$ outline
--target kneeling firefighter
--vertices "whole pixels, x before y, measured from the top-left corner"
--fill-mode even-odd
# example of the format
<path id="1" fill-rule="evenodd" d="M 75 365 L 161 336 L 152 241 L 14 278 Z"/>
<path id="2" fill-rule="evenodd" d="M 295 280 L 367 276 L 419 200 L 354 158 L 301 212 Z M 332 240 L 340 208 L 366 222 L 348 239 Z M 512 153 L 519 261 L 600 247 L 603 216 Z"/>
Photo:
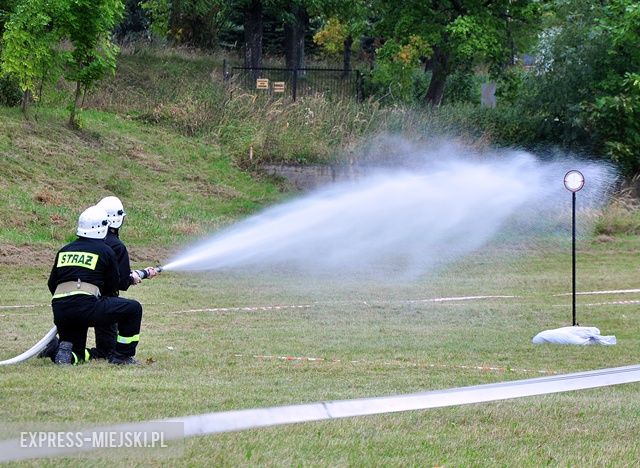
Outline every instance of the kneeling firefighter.
<path id="1" fill-rule="evenodd" d="M 126 291 L 130 286 L 139 284 L 142 279 L 153 278 L 158 274 L 153 267 L 148 267 L 142 270 L 131 270 L 129 254 L 125 244 L 120 240 L 119 232 L 126 216 L 122 202 L 117 196 L 107 196 L 98 202 L 96 206 L 102 208 L 106 211 L 109 224 L 105 239 L 105 243 L 115 252 L 119 274 L 119 280 L 116 290 L 112 292 L 105 291 L 103 295 L 111 295 L 118 296 L 120 291 Z M 90 359 L 102 359 L 107 358 L 114 352 L 118 334 L 118 325 L 116 323 L 109 325 L 95 327 L 95 348 L 89 349 Z"/>
<path id="2" fill-rule="evenodd" d="M 58 364 L 75 364 L 86 360 L 90 357 L 85 347 L 89 327 L 109 326 L 118 323 L 119 331 L 113 352 L 108 357 L 109 362 L 115 364 L 138 364 L 134 357 L 139 338 L 142 315 L 142 306 L 135 300 L 115 297 L 120 279 L 117 259 L 114 251 L 104 242 L 108 226 L 108 216 L 103 208 L 94 206 L 85 210 L 79 217 L 77 232 L 78 239 L 62 247 L 57 254 L 48 282 L 48 286 L 52 294 L 52 306 L 54 322 L 58 329 L 60 343 L 54 360 Z"/>

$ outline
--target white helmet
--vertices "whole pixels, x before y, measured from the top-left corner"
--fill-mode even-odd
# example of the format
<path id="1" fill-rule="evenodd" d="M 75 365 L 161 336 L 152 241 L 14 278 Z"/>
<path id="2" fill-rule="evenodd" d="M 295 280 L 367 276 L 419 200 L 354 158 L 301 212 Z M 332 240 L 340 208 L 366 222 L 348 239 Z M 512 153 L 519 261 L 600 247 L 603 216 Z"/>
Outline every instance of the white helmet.
<path id="1" fill-rule="evenodd" d="M 124 211 L 123 205 L 121 201 L 118 197 L 113 196 L 109 196 L 104 198 L 96 205 L 104 209 L 107 213 L 110 227 L 119 228 L 122 224 L 123 220 L 126 215 Z"/>
<path id="2" fill-rule="evenodd" d="M 77 236 L 95 239 L 103 239 L 106 237 L 108 225 L 108 219 L 106 211 L 102 208 L 97 206 L 92 206 L 81 213 L 78 223 Z"/>

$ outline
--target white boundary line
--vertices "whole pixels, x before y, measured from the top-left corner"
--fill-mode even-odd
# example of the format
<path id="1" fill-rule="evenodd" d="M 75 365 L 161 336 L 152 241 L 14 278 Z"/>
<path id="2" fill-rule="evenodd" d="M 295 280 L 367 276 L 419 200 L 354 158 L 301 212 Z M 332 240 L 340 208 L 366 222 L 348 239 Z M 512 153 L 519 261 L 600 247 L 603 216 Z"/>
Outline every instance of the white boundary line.
<path id="1" fill-rule="evenodd" d="M 626 301 L 613 301 L 609 302 L 593 303 L 580 304 L 580 306 L 591 306 L 612 305 L 627 305 L 640 304 L 640 300 L 628 300 Z"/>
<path id="2" fill-rule="evenodd" d="M 179 314 L 180 313 L 207 312 L 216 312 L 239 311 L 262 311 L 273 310 L 296 309 L 301 309 L 310 308 L 314 306 L 310 304 L 305 304 L 303 305 L 293 305 L 271 306 L 238 307 L 209 308 L 190 309 L 186 310 L 173 311 L 173 313 Z"/>
<path id="3" fill-rule="evenodd" d="M 430 302 L 439 302 L 462 301 L 478 300 L 487 299 L 494 299 L 513 298 L 517 298 L 521 296 L 509 295 L 480 295 L 478 296 L 466 296 L 448 297 L 432 298 L 430 299 L 412 300 L 401 301 L 404 302 L 411 303 Z"/>
<path id="4" fill-rule="evenodd" d="M 576 295 L 594 295 L 617 294 L 639 293 L 640 289 L 627 289 L 625 290 L 609 290 L 597 291 L 577 292 Z M 560 294 L 555 294 L 554 297 L 565 296 L 569 296 L 573 293 L 562 293 Z"/>
<path id="5" fill-rule="evenodd" d="M 326 304 L 322 302 L 317 302 L 312 304 L 264 306 L 244 306 L 230 307 L 208 308 L 201 308 L 173 311 L 170 313 L 216 312 L 239 311 L 260 311 L 290 309 L 303 309 Z M 477 295 L 473 296 L 461 296 L 441 297 L 421 299 L 410 299 L 398 301 L 387 301 L 390 302 L 417 303 L 426 303 L 457 302 L 490 299 L 502 299 L 521 298 L 524 296 L 512 295 Z M 594 295 L 617 294 L 640 293 L 640 289 L 627 289 L 625 290 L 609 290 L 595 291 L 577 292 L 576 295 Z M 28 308 L 49 307 L 51 304 L 26 304 L 24 305 L 0 305 L 0 309 L 13 309 Z M 378 300 L 371 300 L 369 301 L 340 301 L 348 303 L 362 303 L 364 304 L 386 302 Z M 622 302 L 606 302 L 593 305 L 632 303 L 631 301 Z M 558 294 L 554 294 L 553 297 L 561 297 L 570 295 L 573 293 L 562 293 Z M 153 303 L 147 303 L 144 305 L 157 305 Z"/>
<path id="6" fill-rule="evenodd" d="M 290 305 L 262 306 L 228 307 L 208 308 L 201 308 L 173 311 L 173 313 L 216 312 L 239 311 L 264 311 L 273 310 L 296 309 L 305 309 L 325 305 L 325 302 L 316 302 L 312 304 Z M 490 299 L 517 298 L 521 296 L 507 295 L 481 295 L 477 296 L 466 296 L 444 297 L 424 299 L 411 299 L 399 301 L 387 301 L 390 302 L 415 303 L 432 303 L 447 302 L 466 301 Z M 379 303 L 384 301 L 377 300 L 373 301 L 341 301 L 341 303 L 361 303 L 365 305 L 372 303 Z"/>
<path id="7" fill-rule="evenodd" d="M 584 307 L 596 306 L 609 305 L 631 305 L 640 304 L 640 300 L 627 300 L 623 301 L 614 301 L 594 303 L 581 303 L 577 305 Z M 553 304 L 552 307 L 567 307 L 567 304 Z"/>
<path id="8" fill-rule="evenodd" d="M 640 365 L 629 366 L 522 380 L 401 395 L 347 400 L 219 412 L 96 428 L 77 432 L 89 435 L 96 432 L 117 431 L 143 431 L 156 430 L 159 422 L 183 423 L 185 434 L 169 435 L 168 440 L 288 424 L 370 415 L 446 407 L 579 390 L 636 382 L 640 382 Z M 21 445 L 21 439 L 0 441 L 0 462 L 65 455 L 90 449 L 73 447 L 46 447 L 26 448 Z"/>

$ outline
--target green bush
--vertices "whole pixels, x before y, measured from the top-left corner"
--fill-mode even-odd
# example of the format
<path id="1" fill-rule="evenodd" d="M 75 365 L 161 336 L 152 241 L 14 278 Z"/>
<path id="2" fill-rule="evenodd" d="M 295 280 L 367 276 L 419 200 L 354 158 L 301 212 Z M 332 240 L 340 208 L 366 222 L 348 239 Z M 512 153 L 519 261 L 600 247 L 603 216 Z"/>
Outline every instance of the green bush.
<path id="1" fill-rule="evenodd" d="M 544 122 L 544 116 L 534 112 L 528 112 L 523 108 L 516 104 L 504 104 L 492 109 L 481 107 L 470 108 L 469 117 L 474 125 L 481 129 L 483 133 L 487 134 L 494 143 L 506 146 L 532 147 L 541 143 L 540 136 L 540 129 Z"/>
<path id="2" fill-rule="evenodd" d="M 17 81 L 9 76 L 0 76 L 0 105 L 11 107 L 16 106 L 21 102 L 22 94 Z"/>
<path id="3" fill-rule="evenodd" d="M 640 35 L 640 4 L 634 0 L 614 0 L 604 3 L 569 0 L 557 4 L 555 13 L 562 22 L 562 27 L 550 28 L 542 35 L 538 51 L 538 66 L 530 87 L 531 91 L 526 93 L 522 99 L 522 109 L 543 116 L 537 139 L 613 160 L 627 178 L 640 173 L 640 131 L 638 112 L 640 97 L 640 50 L 637 46 Z"/>
<path id="4" fill-rule="evenodd" d="M 365 95 L 379 98 L 382 102 L 401 103 L 412 103 L 422 100 L 428 87 L 430 79 L 430 74 L 426 74 L 419 66 L 419 58 L 426 50 L 427 46 L 413 36 L 408 44 L 402 44 L 392 39 L 385 42 L 383 46 L 376 51 L 376 65 L 369 73 L 364 75 L 364 87 Z"/>
<path id="5" fill-rule="evenodd" d="M 497 81 L 496 96 L 500 102 L 515 103 L 522 101 L 524 96 L 529 96 L 532 82 L 535 81 L 535 75 L 521 67 L 513 66 L 503 72 Z"/>
<path id="6" fill-rule="evenodd" d="M 476 104 L 480 103 L 481 85 L 487 78 L 486 76 L 477 74 L 471 72 L 458 70 L 454 72 L 448 77 L 443 100 L 446 104 L 461 103 L 472 103 Z"/>

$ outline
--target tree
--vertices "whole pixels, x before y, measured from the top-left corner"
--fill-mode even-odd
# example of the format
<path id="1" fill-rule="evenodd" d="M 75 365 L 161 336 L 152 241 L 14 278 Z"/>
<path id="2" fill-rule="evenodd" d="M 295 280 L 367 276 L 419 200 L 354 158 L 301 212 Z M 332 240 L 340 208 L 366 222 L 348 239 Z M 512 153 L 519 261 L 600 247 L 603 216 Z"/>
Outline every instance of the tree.
<path id="1" fill-rule="evenodd" d="M 309 19 L 304 0 L 236 0 L 235 4 L 236 8 L 240 8 L 242 12 L 244 37 L 245 66 L 251 68 L 262 68 L 262 54 L 264 34 L 264 18 L 272 14 L 282 19 L 284 26 L 284 36 L 283 40 L 285 55 L 286 68 L 304 68 L 304 38 L 308 27 Z"/>
<path id="2" fill-rule="evenodd" d="M 607 45 L 599 65 L 602 72 L 599 80 L 594 83 L 594 96 L 581 104 L 587 114 L 586 120 L 588 129 L 596 132 L 603 143 L 606 155 L 618 164 L 626 176 L 633 176 L 640 173 L 640 51 L 638 47 L 640 40 L 640 5 L 637 1 L 627 0 L 612 0 L 602 6 L 602 16 L 598 18 L 592 32 L 603 36 L 603 44 Z"/>
<path id="3" fill-rule="evenodd" d="M 150 20 L 150 28 L 153 33 L 160 37 L 172 40 L 176 43 L 211 49 L 217 46 L 218 34 L 226 27 L 231 11 L 238 6 L 237 2 L 218 0 L 147 0 L 140 3 Z"/>
<path id="4" fill-rule="evenodd" d="M 129 40 L 147 36 L 149 31 L 149 19 L 139 0 L 126 0 L 125 5 L 125 11 L 123 19 L 117 26 L 114 31 L 115 36 L 117 37 L 119 41 L 125 40 Z"/>
<path id="5" fill-rule="evenodd" d="M 245 67 L 254 69 L 262 67 L 262 53 L 263 31 L 263 7 L 262 0 L 250 0 L 244 4 L 242 10 L 243 18 L 245 49 Z"/>
<path id="6" fill-rule="evenodd" d="M 306 7 L 303 3 L 296 1 L 291 1 L 284 16 L 284 36 L 285 59 L 286 67 L 292 69 L 297 69 L 304 68 L 305 64 L 305 35 L 308 29 L 309 23 L 309 15 Z"/>
<path id="7" fill-rule="evenodd" d="M 511 60 L 514 25 L 518 26 L 530 22 L 536 9 L 537 4 L 529 0 L 448 0 L 436 2 L 427 2 L 420 0 L 409 0 L 401 2 L 393 0 L 374 0 L 375 14 L 378 19 L 377 27 L 380 35 L 406 44 L 409 36 L 420 37 L 433 50 L 427 65 L 431 72 L 431 79 L 424 99 L 430 104 L 436 106 L 441 104 L 447 78 L 455 69 L 470 69 L 476 63 L 481 62 L 502 64 Z"/>
<path id="8" fill-rule="evenodd" d="M 16 0 L 3 0 L 0 4 L 0 38 L 4 30 L 5 23 L 7 22 L 11 14 L 14 10 L 17 2 Z"/>
<path id="9" fill-rule="evenodd" d="M 5 28 L 2 56 L 3 72 L 12 74 L 17 77 L 24 92 L 23 107 L 25 113 L 30 94 L 35 94 L 37 83 L 48 79 L 54 81 L 57 77 L 56 71 L 58 63 L 63 66 L 65 78 L 76 83 L 76 92 L 70 108 L 69 125 L 76 126 L 76 111 L 83 93 L 108 72 L 115 72 L 115 61 L 118 48 L 110 41 L 110 36 L 123 11 L 123 0 L 21 0 Z M 65 50 L 59 46 L 64 41 L 68 41 L 72 50 Z"/>
<path id="10" fill-rule="evenodd" d="M 172 14 L 173 4 L 170 0 L 147 0 L 140 3 L 140 5 L 145 12 L 150 22 L 149 28 L 152 33 L 153 34 L 164 39 L 169 38 L 171 34 L 170 29 L 170 19 Z"/>
<path id="11" fill-rule="evenodd" d="M 54 20 L 59 14 L 63 3 L 53 0 L 24 0 L 17 5 L 15 10 L 6 24 L 3 36 L 2 61 L 2 73 L 16 78 L 23 93 L 22 102 L 22 111 L 26 116 L 29 103 L 33 96 L 39 96 L 38 90 L 45 80 L 54 81 L 58 77 L 57 68 L 59 54 L 54 50 L 60 39 L 60 33 L 54 26 Z"/>
<path id="12" fill-rule="evenodd" d="M 330 55 L 342 54 L 343 70 L 346 75 L 351 69 L 351 56 L 354 39 L 359 37 L 365 32 L 369 25 L 367 19 L 369 9 L 367 0 L 355 0 L 348 2 L 336 0 L 327 0 L 321 4 L 320 11 L 313 12 L 325 19 L 324 26 L 314 36 L 314 41 L 323 46 Z"/>
<path id="13" fill-rule="evenodd" d="M 116 65 L 116 58 L 119 48 L 110 40 L 110 34 L 117 22 L 121 18 L 124 6 L 122 0 L 65 0 L 65 7 L 59 16 L 59 26 L 62 36 L 72 44 L 72 50 L 65 54 L 65 78 L 76 83 L 76 88 L 74 98 L 70 107 L 69 125 L 73 127 L 77 126 L 76 118 L 77 110 L 81 105 L 81 99 L 84 93 L 109 72 L 114 73 Z"/>
<path id="14" fill-rule="evenodd" d="M 541 136 L 555 143 L 586 150 L 596 155 L 605 156 L 614 161 L 625 175 L 630 177 L 640 172 L 640 51 L 637 45 L 640 41 L 640 5 L 632 0 L 614 0 L 596 3 L 586 0 L 562 0 L 551 5 L 551 22 L 542 34 L 537 54 L 539 58 L 535 79 L 531 80 L 533 92 L 528 106 L 543 116 L 545 122 L 540 131 Z"/>

